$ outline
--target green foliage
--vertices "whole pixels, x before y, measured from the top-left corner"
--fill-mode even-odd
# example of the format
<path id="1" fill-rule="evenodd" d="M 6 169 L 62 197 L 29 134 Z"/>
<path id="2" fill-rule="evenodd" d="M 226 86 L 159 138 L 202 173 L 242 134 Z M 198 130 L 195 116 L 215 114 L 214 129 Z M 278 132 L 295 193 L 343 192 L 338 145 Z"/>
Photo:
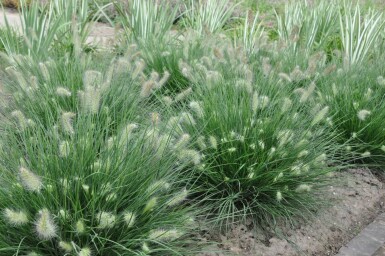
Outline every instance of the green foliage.
<path id="1" fill-rule="evenodd" d="M 192 142 L 200 152 L 196 157 L 196 179 L 193 184 L 207 197 L 207 204 L 211 206 L 211 215 L 215 221 L 228 227 L 236 221 L 251 219 L 257 223 L 265 225 L 276 218 L 283 217 L 304 216 L 317 206 L 317 197 L 315 196 L 325 184 L 326 174 L 332 170 L 328 164 L 336 163 L 334 156 L 336 148 L 333 143 L 333 133 L 327 124 L 328 106 L 322 106 L 318 109 L 309 110 L 305 103 L 311 97 L 310 93 L 299 98 L 289 92 L 287 87 L 272 76 L 265 77 L 261 76 L 254 77 L 250 67 L 256 64 L 245 64 L 245 54 L 230 49 L 221 51 L 214 48 L 214 56 L 210 55 L 193 64 L 190 68 L 195 77 L 193 91 L 185 100 L 186 107 L 175 118 L 179 118 L 180 131 L 187 139 L 189 135 L 194 138 Z M 203 67 L 207 68 L 205 72 L 201 72 Z"/>
<path id="2" fill-rule="evenodd" d="M 382 65 L 376 61 L 371 62 L 363 62 L 363 66 L 357 66 L 346 71 L 340 70 L 340 72 L 326 77 L 320 81 L 320 101 L 330 106 L 334 124 L 339 131 L 340 136 L 338 138 L 340 143 L 350 142 L 343 152 L 347 161 L 350 154 L 352 160 L 357 160 L 378 167 L 384 166 L 385 156 L 385 149 L 384 145 L 385 139 L 385 129 L 383 123 L 385 116 L 384 110 L 385 104 L 385 81 L 383 77 L 385 71 Z"/>
<path id="3" fill-rule="evenodd" d="M 277 30 L 280 40 L 283 40 L 287 44 L 295 51 L 302 49 L 309 52 L 325 49 L 325 45 L 329 36 L 333 35 L 336 31 L 337 23 L 337 17 L 338 5 L 331 3 L 328 1 L 319 1 L 312 5 L 305 1 L 300 1 L 296 2 L 291 2 L 285 5 L 284 15 L 276 13 L 277 21 Z"/>
<path id="4" fill-rule="evenodd" d="M 176 138 L 167 130 L 162 130 L 158 125 L 157 113 L 150 115 L 151 108 L 147 101 L 146 81 L 141 82 L 143 67 L 140 61 L 125 57 L 98 67 L 102 71 L 91 70 L 84 54 L 80 61 L 66 58 L 35 64 L 29 57 L 21 58 L 17 64 L 7 69 L 13 79 L 6 83 L 7 91 L 14 94 L 14 100 L 4 112 L 5 119 L 1 123 L 2 133 L 0 191 L 1 208 L 0 230 L 8 230 L 0 235 L 1 255 L 36 253 L 46 255 L 65 253 L 72 255 L 123 255 L 184 255 L 196 252 L 197 248 L 186 248 L 194 241 L 189 237 L 194 227 L 195 210 L 183 204 L 190 192 L 185 187 L 188 168 L 181 162 L 173 145 Z M 36 77 L 30 85 L 24 82 L 32 74 Z"/>
<path id="5" fill-rule="evenodd" d="M 201 0 L 191 0 L 185 5 L 187 10 L 184 14 L 182 21 L 185 26 L 194 30 L 200 35 L 203 35 L 209 33 L 215 33 L 223 29 L 225 25 L 229 20 L 235 8 L 240 3 L 232 3 L 228 0 L 209 0 L 205 1 Z"/>
<path id="6" fill-rule="evenodd" d="M 383 30 L 385 25 L 385 21 L 382 17 L 382 13 L 372 10 L 365 14 L 362 13 L 359 4 L 354 8 L 350 5 L 345 4 L 343 11 L 340 11 L 339 20 L 340 18 L 340 35 L 344 52 L 344 62 L 345 66 L 349 66 L 357 64 L 361 64 L 364 59 L 367 58 L 370 53 L 372 48 L 377 46 L 380 34 Z"/>
<path id="7" fill-rule="evenodd" d="M 175 7 L 172 9 L 169 4 L 165 3 L 161 4 L 150 0 L 135 0 L 129 3 L 127 10 L 120 4 L 115 4 L 116 9 L 120 15 L 120 19 L 123 25 L 123 27 L 127 35 L 132 35 L 137 40 L 141 40 L 144 44 L 149 40 L 160 40 L 166 37 L 176 17 L 178 9 Z"/>

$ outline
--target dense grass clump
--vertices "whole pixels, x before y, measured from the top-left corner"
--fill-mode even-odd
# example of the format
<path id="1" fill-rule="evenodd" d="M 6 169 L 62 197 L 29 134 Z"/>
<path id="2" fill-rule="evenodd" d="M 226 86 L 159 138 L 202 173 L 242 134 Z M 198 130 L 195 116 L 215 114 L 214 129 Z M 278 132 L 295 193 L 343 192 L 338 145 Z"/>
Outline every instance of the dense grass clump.
<path id="1" fill-rule="evenodd" d="M 385 91 L 383 75 L 385 71 L 381 64 L 375 65 L 376 61 L 367 61 L 373 67 L 369 69 L 366 65 L 353 67 L 348 70 L 341 70 L 332 77 L 323 78 L 320 82 L 320 101 L 330 106 L 334 124 L 339 131 L 340 136 L 338 137 L 339 143 L 344 143 L 349 142 L 350 145 L 345 148 L 344 156 L 348 160 L 351 155 L 350 160 L 359 160 L 368 164 L 376 166 L 383 166 L 385 159 L 385 149 L 384 145 L 385 139 L 385 128 L 383 124 L 385 103 Z M 357 75 L 361 73 L 366 75 Z"/>
<path id="2" fill-rule="evenodd" d="M 187 176 L 181 174 L 188 170 L 175 152 L 172 143 L 175 139 L 170 132 L 158 129 L 159 117 L 155 112 L 151 116 L 145 98 L 149 96 L 145 86 L 136 84 L 142 74 L 143 64 L 136 65 L 137 80 L 132 76 L 136 74 L 126 69 L 131 63 L 128 59 L 120 59 L 110 65 L 105 73 L 86 69 L 83 73 L 77 69 L 68 71 L 68 76 L 60 76 L 55 72 L 66 69 L 68 61 L 72 62 L 71 67 L 81 66 L 77 60 L 68 60 L 54 61 L 43 72 L 13 67 L 11 74 L 19 74 L 7 89 L 16 96 L 4 113 L 7 121 L 2 121 L 2 139 L 1 162 L 0 196 L 1 208 L 0 229 L 5 231 L 0 234 L 0 255 L 36 253 L 40 255 L 68 254 L 73 255 L 176 255 L 193 252 L 197 249 L 184 249 L 191 241 L 189 235 L 194 228 L 195 210 L 183 205 L 189 193 L 185 186 Z M 26 85 L 23 79 L 27 75 L 44 76 L 44 81 Z M 71 79 L 80 78 L 73 81 L 72 87 L 64 87 Z M 19 66 L 28 67 L 28 62 L 22 62 Z M 101 74 L 113 72 L 105 77 Z"/>
<path id="3" fill-rule="evenodd" d="M 249 218 L 258 223 L 270 221 L 274 217 L 302 215 L 316 206 L 317 197 L 314 196 L 325 183 L 326 174 L 332 170 L 328 165 L 334 161 L 333 133 L 327 123 L 329 107 L 325 105 L 312 111 L 292 93 L 273 77 L 253 77 L 247 63 L 240 62 L 242 54 L 229 51 L 221 56 L 218 51 L 213 57 L 206 57 L 202 60 L 213 63 L 209 65 L 199 61 L 198 69 L 207 68 L 206 73 L 201 73 L 203 79 L 196 75 L 192 93 L 186 98 L 185 109 L 171 119 L 179 118 L 179 129 L 187 145 L 189 138 L 195 138 L 191 141 L 200 153 L 196 158 L 196 177 L 195 186 L 205 192 L 216 220 L 222 224 L 231 224 L 235 221 L 244 220 Z M 196 67 L 194 65 L 189 68 L 192 73 Z"/>

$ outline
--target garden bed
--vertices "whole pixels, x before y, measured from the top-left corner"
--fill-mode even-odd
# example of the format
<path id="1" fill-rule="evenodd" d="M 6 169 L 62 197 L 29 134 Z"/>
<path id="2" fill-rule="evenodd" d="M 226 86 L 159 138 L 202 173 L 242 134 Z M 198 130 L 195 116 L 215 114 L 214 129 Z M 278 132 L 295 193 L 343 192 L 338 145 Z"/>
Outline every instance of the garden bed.
<path id="1" fill-rule="evenodd" d="M 319 211 L 312 219 L 305 222 L 293 223 L 293 227 L 285 226 L 278 224 L 275 228 L 275 232 L 271 232 L 270 236 L 266 236 L 265 232 L 259 231 L 254 231 L 244 225 L 237 226 L 226 234 L 220 235 L 208 232 L 205 236 L 208 240 L 219 242 L 219 245 L 212 248 L 213 252 L 223 248 L 236 255 L 275 256 L 314 255 L 320 256 L 335 255 L 339 250 L 343 246 L 360 232 L 363 228 L 374 220 L 377 215 L 384 211 L 385 193 L 384 183 L 383 183 L 367 169 L 355 169 L 344 172 L 335 174 L 336 185 L 330 187 L 327 191 L 326 197 L 330 199 L 331 205 Z M 203 254 L 204 255 L 226 255 L 219 253 Z"/>
<path id="2" fill-rule="evenodd" d="M 89 12 L 85 4 L 74 13 L 68 10 L 84 2 L 59 0 L 43 17 L 37 4 L 22 12 L 29 25 L 13 32 L 10 26 L 2 30 L 0 94 L 6 93 L 7 101 L 1 101 L 0 185 L 1 214 L 0 231 L 0 254 L 92 256 L 129 255 L 259 255 L 264 256 L 333 255 L 384 209 L 385 187 L 381 175 L 375 176 L 370 168 L 384 169 L 385 138 L 384 119 L 385 67 L 378 60 L 383 58 L 385 21 L 379 12 L 367 12 L 354 5 L 331 5 L 323 0 L 311 10 L 307 3 L 290 4 L 276 16 L 274 26 L 261 22 L 258 13 L 233 21 L 231 9 L 221 1 L 196 2 L 175 25 L 177 10 L 160 8 L 149 1 L 135 0 L 129 16 L 119 9 L 121 33 L 105 24 L 96 23 L 89 34 Z M 351 29 L 362 23 L 362 16 L 367 17 L 362 25 L 369 30 Z M 92 45 L 98 39 L 111 42 Z M 373 39 L 356 42 L 361 37 Z M 114 47 L 101 48 L 109 43 Z"/>

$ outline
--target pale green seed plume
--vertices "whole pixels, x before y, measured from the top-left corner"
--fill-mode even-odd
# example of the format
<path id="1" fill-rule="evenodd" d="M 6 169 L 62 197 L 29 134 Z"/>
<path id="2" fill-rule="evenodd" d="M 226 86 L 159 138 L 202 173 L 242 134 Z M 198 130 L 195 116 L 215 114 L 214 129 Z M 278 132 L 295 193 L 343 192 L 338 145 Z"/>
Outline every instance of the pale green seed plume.
<path id="1" fill-rule="evenodd" d="M 201 107 L 200 103 L 196 101 L 191 101 L 193 102 L 190 102 L 189 106 L 190 108 L 195 114 L 198 118 L 203 118 L 204 116 L 204 112 L 202 107 Z"/>
<path id="2" fill-rule="evenodd" d="M 39 68 L 41 73 L 45 80 L 45 81 L 49 81 L 50 80 L 50 76 L 47 66 L 43 63 L 39 63 Z"/>
<path id="3" fill-rule="evenodd" d="M 67 253 L 69 253 L 73 251 L 73 247 L 71 243 L 66 242 L 62 241 L 60 241 L 58 245 L 60 249 Z"/>
<path id="4" fill-rule="evenodd" d="M 211 148 L 216 149 L 218 148 L 218 145 L 217 140 L 214 136 L 210 136 L 209 139 L 209 143 Z"/>
<path id="5" fill-rule="evenodd" d="M 279 190 L 276 194 L 276 198 L 278 202 L 282 201 L 283 197 L 281 192 Z"/>
<path id="6" fill-rule="evenodd" d="M 21 226 L 26 224 L 29 222 L 28 217 L 26 213 L 22 211 L 16 211 L 6 208 L 3 213 L 4 216 L 9 225 L 14 226 Z"/>
<path id="7" fill-rule="evenodd" d="M 22 167 L 20 167 L 19 170 L 19 177 L 21 182 L 26 190 L 34 192 L 41 192 L 39 191 L 43 188 L 43 184 L 40 177 L 35 174 L 26 168 Z"/>
<path id="8" fill-rule="evenodd" d="M 176 239 L 177 239 L 183 235 L 179 230 L 173 229 L 169 230 L 161 229 L 154 229 L 156 230 L 151 230 L 148 237 L 150 240 L 159 241 L 172 241 Z"/>
<path id="9" fill-rule="evenodd" d="M 83 86 L 85 89 L 90 88 L 94 88 L 99 87 L 102 83 L 102 77 L 103 77 L 101 72 L 92 70 L 86 70 L 83 76 Z"/>
<path id="10" fill-rule="evenodd" d="M 181 204 L 184 200 L 185 201 L 188 195 L 188 192 L 186 188 L 183 189 L 178 193 L 173 196 L 167 203 L 168 206 L 171 207 Z"/>
<path id="11" fill-rule="evenodd" d="M 116 223 L 116 216 L 113 214 L 109 212 L 101 212 L 97 214 L 98 218 L 98 228 L 102 229 L 113 228 Z"/>
<path id="12" fill-rule="evenodd" d="M 327 114 L 329 110 L 329 107 L 327 106 L 325 107 L 317 113 L 311 123 L 311 126 L 313 126 L 317 124 L 323 120 Z"/>
<path id="13" fill-rule="evenodd" d="M 74 134 L 75 132 L 72 123 L 73 118 L 77 115 L 76 114 L 71 112 L 66 112 L 62 114 L 61 119 L 61 124 L 64 131 L 65 132 L 70 135 Z"/>
<path id="14" fill-rule="evenodd" d="M 295 191 L 299 193 L 304 192 L 310 192 L 311 190 L 311 186 L 306 184 L 302 184 L 298 186 Z"/>
<path id="15" fill-rule="evenodd" d="M 189 143 L 191 139 L 191 136 L 188 134 L 182 134 L 178 141 L 175 144 L 173 148 L 175 149 L 173 150 L 181 150 L 186 148 Z"/>
<path id="16" fill-rule="evenodd" d="M 149 97 L 151 95 L 153 87 L 154 88 L 156 84 L 156 82 L 152 80 L 147 80 L 149 81 L 145 81 L 142 85 L 142 88 L 140 93 L 140 97 L 145 98 Z"/>
<path id="17" fill-rule="evenodd" d="M 201 161 L 201 157 L 202 158 L 199 152 L 195 150 L 189 149 L 185 149 L 179 152 L 178 158 L 183 161 L 183 162 L 187 164 L 191 163 L 195 165 L 199 165 Z"/>
<path id="18" fill-rule="evenodd" d="M 358 118 L 362 121 L 365 121 L 367 118 L 371 113 L 372 112 L 364 109 L 362 110 L 360 110 L 357 114 Z"/>
<path id="19" fill-rule="evenodd" d="M 143 213 L 145 213 L 149 211 L 152 211 L 157 204 L 158 200 L 158 198 L 156 197 L 152 197 L 146 204 L 143 210 Z"/>
<path id="20" fill-rule="evenodd" d="M 56 94 L 61 97 L 70 97 L 72 94 L 69 90 L 63 87 L 58 87 L 56 90 Z"/>
<path id="21" fill-rule="evenodd" d="M 57 228 L 51 216 L 50 212 L 46 209 L 43 209 L 39 211 L 38 217 L 35 223 L 35 229 L 38 236 L 41 240 L 48 240 L 53 238 L 57 236 Z"/>
<path id="22" fill-rule="evenodd" d="M 69 156 L 70 152 L 70 145 L 68 141 L 62 141 L 61 143 L 60 141 L 59 148 L 59 156 L 63 158 L 65 158 Z"/>
<path id="23" fill-rule="evenodd" d="M 125 222 L 128 227 L 132 227 L 135 223 L 136 219 L 136 214 L 130 211 L 126 211 L 123 216 L 123 218 Z"/>
<path id="24" fill-rule="evenodd" d="M 12 118 L 13 117 L 17 119 L 18 125 L 21 131 L 25 130 L 27 128 L 28 124 L 27 125 L 27 120 L 24 115 L 20 110 L 16 110 L 11 113 Z"/>
<path id="25" fill-rule="evenodd" d="M 75 229 L 76 233 L 80 234 L 84 234 L 85 232 L 85 230 L 86 228 L 83 220 L 78 220 L 76 223 L 76 228 L 75 226 L 76 230 Z"/>
<path id="26" fill-rule="evenodd" d="M 83 248 L 79 251 L 78 256 L 91 256 L 92 254 L 92 252 L 90 248 L 86 247 Z"/>
<path id="27" fill-rule="evenodd" d="M 192 93 L 192 88 L 190 87 L 186 89 L 175 96 L 174 102 L 176 103 L 181 101 L 185 99 Z"/>

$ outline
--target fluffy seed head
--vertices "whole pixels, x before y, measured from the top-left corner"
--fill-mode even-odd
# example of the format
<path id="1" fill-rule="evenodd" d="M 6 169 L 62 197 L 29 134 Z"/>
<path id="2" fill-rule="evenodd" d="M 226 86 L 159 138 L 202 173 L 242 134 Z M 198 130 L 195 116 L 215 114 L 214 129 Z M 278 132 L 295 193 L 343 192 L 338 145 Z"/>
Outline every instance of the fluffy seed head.
<path id="1" fill-rule="evenodd" d="M 281 110 L 283 112 L 285 112 L 290 109 L 292 105 L 292 101 L 288 98 L 284 98 L 284 99 Z"/>
<path id="2" fill-rule="evenodd" d="M 298 158 L 301 158 L 306 156 L 310 153 L 306 150 L 302 150 L 298 155 Z"/>
<path id="3" fill-rule="evenodd" d="M 60 141 L 59 148 L 59 156 L 65 158 L 69 156 L 70 150 L 70 146 L 68 141 L 62 141 L 61 143 Z"/>
<path id="4" fill-rule="evenodd" d="M 255 112 L 256 112 L 259 106 L 259 94 L 256 92 L 254 92 L 252 99 L 252 111 Z"/>
<path id="5" fill-rule="evenodd" d="M 136 218 L 136 214 L 130 211 L 126 211 L 123 216 L 123 218 L 128 227 L 132 227 L 134 225 Z"/>
<path id="6" fill-rule="evenodd" d="M 311 126 L 313 126 L 317 124 L 324 119 L 327 114 L 329 110 L 329 108 L 330 107 L 326 106 L 317 113 L 311 123 Z"/>
<path id="7" fill-rule="evenodd" d="M 214 149 L 217 149 L 218 147 L 217 139 L 213 136 L 210 136 L 209 139 L 210 147 Z"/>
<path id="8" fill-rule="evenodd" d="M 290 83 L 292 82 L 292 80 L 288 74 L 284 73 L 279 73 L 278 75 L 280 79 L 286 81 Z"/>
<path id="9" fill-rule="evenodd" d="M 69 97 L 71 96 L 71 92 L 67 89 L 63 87 L 58 87 L 56 90 L 56 94 L 61 97 Z"/>
<path id="10" fill-rule="evenodd" d="M 18 123 L 19 128 L 23 131 L 27 126 L 28 126 L 27 121 L 24 115 L 20 110 L 16 110 L 11 113 L 12 117 L 16 118 Z"/>
<path id="11" fill-rule="evenodd" d="M 385 145 L 382 145 L 381 148 L 382 151 L 385 152 Z"/>
<path id="12" fill-rule="evenodd" d="M 145 213 L 149 211 L 152 211 L 157 204 L 158 200 L 158 198 L 156 197 L 152 197 L 146 204 L 144 208 L 143 213 Z"/>
<path id="13" fill-rule="evenodd" d="M 98 228 L 103 229 L 110 228 L 114 227 L 114 226 L 116 222 L 116 217 L 114 214 L 107 212 L 100 212 L 98 215 L 98 224 L 99 222 Z"/>
<path id="14" fill-rule="evenodd" d="M 186 188 L 183 189 L 178 193 L 173 196 L 167 203 L 168 206 L 171 207 L 178 205 L 183 202 L 187 198 L 188 194 L 188 192 Z"/>
<path id="15" fill-rule="evenodd" d="M 47 66 L 43 63 L 39 63 L 39 68 L 41 73 L 46 81 L 50 80 L 50 76 Z"/>
<path id="16" fill-rule="evenodd" d="M 190 87 L 188 88 L 176 95 L 175 100 L 174 98 L 174 102 L 179 102 L 183 100 L 187 97 L 192 93 L 192 88 Z"/>
<path id="17" fill-rule="evenodd" d="M 85 231 L 85 225 L 83 220 L 78 220 L 76 223 L 76 232 L 79 234 L 83 234 Z"/>
<path id="18" fill-rule="evenodd" d="M 279 203 L 283 198 L 283 196 L 281 192 L 279 190 L 276 194 L 276 198 Z"/>
<path id="19" fill-rule="evenodd" d="M 199 136 L 197 139 L 197 143 L 200 150 L 204 150 L 208 147 L 207 146 L 205 142 L 205 137 L 203 136 Z"/>
<path id="20" fill-rule="evenodd" d="M 73 118 L 77 115 L 76 114 L 71 112 L 64 112 L 61 117 L 61 121 L 62 127 L 63 129 L 66 133 L 71 135 L 75 133 L 72 123 Z"/>
<path id="21" fill-rule="evenodd" d="M 183 235 L 179 230 L 173 229 L 169 230 L 159 229 L 154 229 L 156 230 L 151 230 L 148 237 L 150 240 L 165 241 L 171 241 L 177 239 Z"/>
<path id="22" fill-rule="evenodd" d="M 368 151 L 366 151 L 360 155 L 363 157 L 367 157 L 371 156 L 371 153 Z"/>
<path id="23" fill-rule="evenodd" d="M 79 251 L 78 256 L 91 256 L 92 254 L 91 248 L 90 250 L 88 247 L 85 247 L 83 248 Z"/>
<path id="24" fill-rule="evenodd" d="M 142 85 L 142 88 L 140 93 L 140 97 L 145 98 L 150 96 L 153 88 L 154 88 L 156 84 L 155 81 L 151 80 L 147 80 L 149 81 L 145 81 Z"/>
<path id="25" fill-rule="evenodd" d="M 86 70 L 83 76 L 83 82 L 84 88 L 94 87 L 94 88 L 101 85 L 102 81 L 102 73 L 98 71 L 92 70 Z"/>
<path id="26" fill-rule="evenodd" d="M 62 241 L 60 241 L 58 245 L 60 249 L 67 253 L 72 252 L 73 248 L 73 245 L 72 247 L 71 243 L 66 242 Z"/>
<path id="27" fill-rule="evenodd" d="M 22 211 L 16 211 L 6 208 L 3 213 L 3 214 L 5 218 L 8 223 L 9 224 L 13 226 L 19 226 L 24 225 L 28 223 L 28 217 L 26 213 Z"/>
<path id="28" fill-rule="evenodd" d="M 183 161 L 183 162 L 188 164 L 191 163 L 195 165 L 198 165 L 201 161 L 201 156 L 199 152 L 195 150 L 185 149 L 179 152 L 181 153 L 178 155 L 179 159 Z"/>
<path id="29" fill-rule="evenodd" d="M 306 184 L 302 184 L 298 186 L 295 191 L 300 193 L 301 192 L 310 192 L 311 190 L 311 186 Z"/>
<path id="30" fill-rule="evenodd" d="M 300 102 L 303 103 L 307 101 L 314 91 L 316 87 L 316 85 L 313 81 L 309 86 L 304 92 L 301 96 L 300 98 Z"/>
<path id="31" fill-rule="evenodd" d="M 48 240 L 54 238 L 57 234 L 56 235 L 57 228 L 51 216 L 51 215 L 47 209 L 41 209 L 43 210 L 39 211 L 39 216 L 35 223 L 35 229 L 37 234 L 40 239 L 44 240 Z"/>
<path id="32" fill-rule="evenodd" d="M 164 84 L 166 84 L 170 77 L 170 73 L 167 71 L 165 71 L 161 79 L 157 82 L 155 87 L 157 88 L 155 89 L 161 89 L 159 88 L 163 87 Z"/>
<path id="33" fill-rule="evenodd" d="M 383 76 L 379 76 L 378 78 L 377 76 L 377 83 L 381 86 L 385 87 L 385 78 Z"/>
<path id="34" fill-rule="evenodd" d="M 174 146 L 175 151 L 176 150 L 180 150 L 186 148 L 186 147 L 189 143 L 191 138 L 189 134 L 183 134 L 180 138 L 176 143 Z"/>
<path id="35" fill-rule="evenodd" d="M 180 122 L 183 123 L 193 125 L 197 124 L 196 123 L 196 122 L 194 118 L 191 114 L 192 113 L 186 112 L 182 112 L 180 115 Z"/>
<path id="36" fill-rule="evenodd" d="M 20 167 L 19 170 L 19 177 L 21 181 L 21 182 L 26 190 L 34 192 L 41 192 L 39 191 L 43 188 L 43 184 L 40 177 L 35 174 L 26 168 L 22 167 Z"/>
<path id="37" fill-rule="evenodd" d="M 363 109 L 365 110 L 360 110 L 357 114 L 358 118 L 362 121 L 365 121 L 366 119 L 371 113 L 370 111 Z"/>
<path id="38" fill-rule="evenodd" d="M 195 113 L 198 118 L 202 118 L 204 116 L 204 112 L 199 102 L 195 101 L 191 101 L 193 102 L 190 102 L 189 106 L 191 110 Z"/>
<path id="39" fill-rule="evenodd" d="M 101 89 L 96 87 L 86 87 L 84 91 L 79 91 L 78 94 L 81 104 L 83 111 L 95 114 L 99 111 L 100 104 L 101 98 Z"/>

